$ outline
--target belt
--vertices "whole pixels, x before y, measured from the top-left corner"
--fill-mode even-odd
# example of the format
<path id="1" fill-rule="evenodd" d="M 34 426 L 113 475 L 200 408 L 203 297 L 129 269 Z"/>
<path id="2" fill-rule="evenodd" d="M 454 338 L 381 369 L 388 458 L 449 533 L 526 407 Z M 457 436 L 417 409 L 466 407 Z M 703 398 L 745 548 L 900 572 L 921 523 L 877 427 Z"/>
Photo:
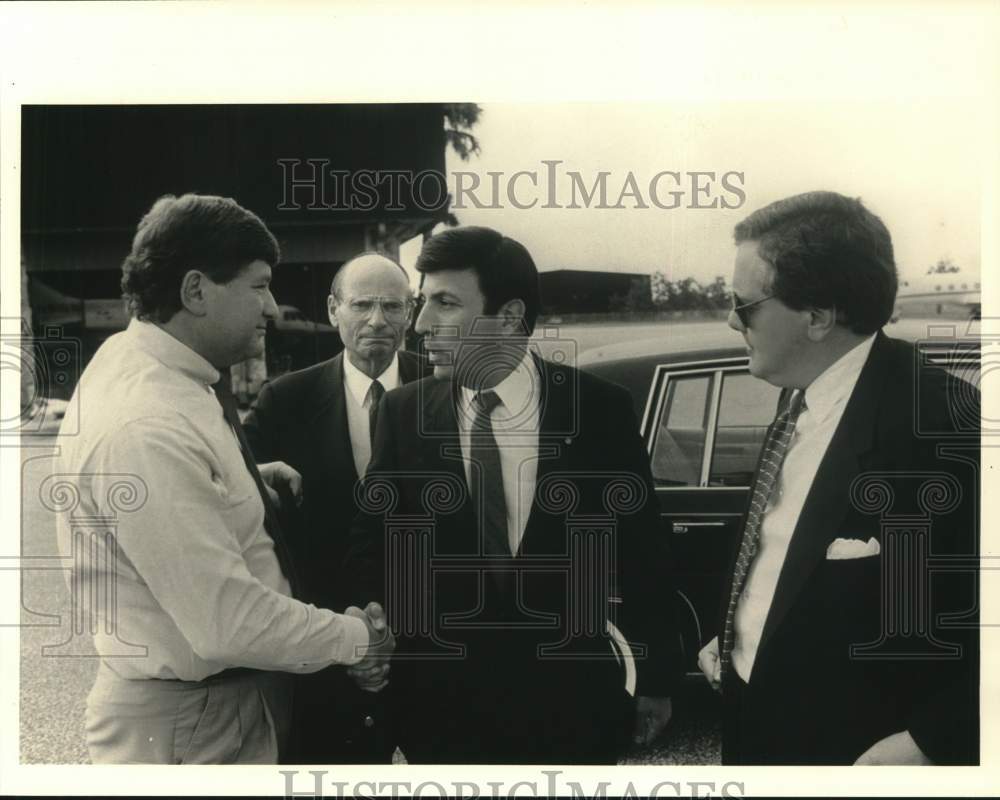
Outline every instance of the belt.
<path id="1" fill-rule="evenodd" d="M 156 678 L 152 679 L 172 683 L 187 683 L 191 684 L 206 683 L 213 683 L 260 673 L 264 671 L 248 667 L 230 667 L 219 672 L 208 676 L 200 681 L 192 681 L 176 678 Z"/>
<path id="2" fill-rule="evenodd" d="M 248 667 L 231 667 L 209 676 L 203 679 L 208 682 L 215 682 L 232 678 L 242 677 L 260 673 L 263 671 Z"/>

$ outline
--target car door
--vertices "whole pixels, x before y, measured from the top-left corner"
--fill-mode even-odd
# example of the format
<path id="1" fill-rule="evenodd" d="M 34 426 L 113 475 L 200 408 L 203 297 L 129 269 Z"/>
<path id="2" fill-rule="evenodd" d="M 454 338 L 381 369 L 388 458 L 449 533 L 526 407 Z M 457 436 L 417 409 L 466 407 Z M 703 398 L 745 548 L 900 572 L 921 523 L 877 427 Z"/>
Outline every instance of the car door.
<path id="1" fill-rule="evenodd" d="M 749 375 L 746 357 L 739 357 L 661 365 L 656 368 L 643 426 L 655 486 L 674 567 L 679 598 L 678 614 L 683 636 L 687 670 L 696 671 L 696 656 L 701 645 L 717 634 L 716 625 L 725 572 L 734 549 L 764 435 L 774 416 L 779 390 Z"/>

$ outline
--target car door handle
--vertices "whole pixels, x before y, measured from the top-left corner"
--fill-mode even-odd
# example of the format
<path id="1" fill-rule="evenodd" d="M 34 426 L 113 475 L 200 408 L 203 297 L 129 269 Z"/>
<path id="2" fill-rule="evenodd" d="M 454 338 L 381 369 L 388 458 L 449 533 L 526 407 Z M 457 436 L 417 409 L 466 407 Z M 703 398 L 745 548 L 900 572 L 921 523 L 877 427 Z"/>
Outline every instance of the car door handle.
<path id="1" fill-rule="evenodd" d="M 725 521 L 682 520 L 684 521 L 676 521 L 672 523 L 672 533 L 684 533 L 688 532 L 690 528 L 720 528 L 726 525 Z"/>

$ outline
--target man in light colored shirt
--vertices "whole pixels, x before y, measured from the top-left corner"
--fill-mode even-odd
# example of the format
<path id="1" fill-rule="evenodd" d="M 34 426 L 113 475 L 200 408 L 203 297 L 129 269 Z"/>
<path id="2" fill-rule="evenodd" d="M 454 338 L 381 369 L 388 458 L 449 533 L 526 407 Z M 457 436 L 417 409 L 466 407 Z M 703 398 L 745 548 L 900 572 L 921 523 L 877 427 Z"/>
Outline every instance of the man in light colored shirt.
<path id="1" fill-rule="evenodd" d="M 283 375 L 265 384 L 244 422 L 244 429 L 258 462 L 285 461 L 303 476 L 303 497 L 298 516 L 286 529 L 292 561 L 303 580 L 303 598 L 321 608 L 343 609 L 350 601 L 338 576 L 348 545 L 349 525 L 356 511 L 355 484 L 366 472 L 371 453 L 371 424 L 381 395 L 427 374 L 426 359 L 399 349 L 412 316 L 412 296 L 406 271 L 384 254 L 364 253 L 344 263 L 334 276 L 327 301 L 328 315 L 344 343 L 343 353 L 313 366 Z M 364 692 L 338 667 L 296 677 L 292 737 L 283 760 L 288 763 L 389 763 L 395 748 L 383 694 Z"/>
<path id="2" fill-rule="evenodd" d="M 104 342 L 81 376 L 64 430 L 80 433 L 60 436 L 60 478 L 73 486 L 76 504 L 58 516 L 58 537 L 62 555 L 77 557 L 71 581 L 90 618 L 101 666 L 88 700 L 86 723 L 89 750 L 94 763 L 275 763 L 287 732 L 290 698 L 283 672 L 307 673 L 338 663 L 371 668 L 393 643 L 359 608 L 342 615 L 294 599 L 284 566 L 284 543 L 264 484 L 298 486 L 299 475 L 280 462 L 255 467 L 233 425 L 235 407 L 212 387 L 230 365 L 262 353 L 266 324 L 278 311 L 269 289 L 272 266 L 280 260 L 277 243 L 260 219 L 228 198 L 190 195 L 161 197 L 139 224 L 131 252 L 123 264 L 122 286 L 133 317 L 127 329 Z M 120 657 L 123 644 L 134 654 Z"/>
<path id="3" fill-rule="evenodd" d="M 723 761 L 732 764 L 892 764 L 975 763 L 978 757 L 977 640 L 972 625 L 947 627 L 946 613 L 975 614 L 975 591 L 971 573 L 939 578 L 919 569 L 927 553 L 967 559 L 977 553 L 978 431 L 956 427 L 956 397 L 973 406 L 967 417 L 978 421 L 978 392 L 942 371 L 921 365 L 912 346 L 881 333 L 893 311 L 897 281 L 890 236 L 882 221 L 857 201 L 831 192 L 814 192 L 779 200 L 751 215 L 734 230 L 737 246 L 730 325 L 745 336 L 752 374 L 784 389 L 782 406 L 765 442 L 723 605 L 720 634 L 700 652 L 700 668 L 724 698 Z M 868 475 L 878 478 L 871 491 L 889 499 L 884 511 L 909 516 L 909 525 L 919 528 L 929 486 L 962 487 L 931 514 L 921 546 L 890 537 L 862 487 Z M 893 609 L 906 609 L 905 631 L 916 625 L 913 640 L 901 641 Z M 941 444 L 962 445 L 968 450 L 964 461 L 940 457 Z M 891 577 L 911 573 L 912 583 Z"/>
<path id="4" fill-rule="evenodd" d="M 649 741 L 666 726 L 679 669 L 669 559 L 658 551 L 659 518 L 647 459 L 627 391 L 571 367 L 538 357 L 528 343 L 540 306 L 537 269 L 524 246 L 488 228 L 466 227 L 445 231 L 427 240 L 417 261 L 423 306 L 416 322 L 435 374 L 386 395 L 380 407 L 374 446 L 346 575 L 356 586 L 353 602 L 385 601 L 389 623 L 398 630 L 400 658 L 394 660 L 392 692 L 401 748 L 410 763 L 615 763 L 629 740 Z M 610 618 L 639 653 L 633 686 L 612 645 Z"/>

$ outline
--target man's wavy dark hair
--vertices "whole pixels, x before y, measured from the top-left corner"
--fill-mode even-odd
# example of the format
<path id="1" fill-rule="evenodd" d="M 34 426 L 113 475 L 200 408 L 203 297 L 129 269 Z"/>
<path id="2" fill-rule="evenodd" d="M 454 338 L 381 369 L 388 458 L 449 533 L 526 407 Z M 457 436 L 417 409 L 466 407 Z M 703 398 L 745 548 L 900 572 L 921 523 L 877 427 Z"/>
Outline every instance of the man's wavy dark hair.
<path id="1" fill-rule="evenodd" d="M 191 269 L 200 270 L 216 283 L 228 283 L 249 263 L 260 260 L 273 267 L 280 261 L 280 247 L 261 219 L 229 198 L 188 193 L 181 196 L 166 195 L 159 198 L 139 223 L 130 253 L 123 262 L 121 288 L 131 314 L 140 319 L 168 322 L 181 308 L 180 289 L 184 275 Z"/>
<path id="2" fill-rule="evenodd" d="M 422 273 L 431 273 L 446 270 L 473 270 L 477 275 L 480 289 L 485 299 L 484 313 L 495 314 L 504 303 L 518 298 L 525 304 L 524 321 L 529 334 L 533 332 L 540 307 L 540 293 L 538 271 L 531 256 L 524 246 L 490 228 L 474 226 L 465 226 L 445 230 L 428 239 L 425 243 L 415 265 L 416 270 Z"/>
<path id="3" fill-rule="evenodd" d="M 795 311 L 810 308 L 836 309 L 838 322 L 858 334 L 873 334 L 888 322 L 893 312 L 898 281 L 890 233 L 881 219 L 865 208 L 861 201 L 828 191 L 816 191 L 784 198 L 756 211 L 737 225 L 734 230 L 735 242 L 757 241 L 759 256 L 775 269 L 769 292 Z"/>

